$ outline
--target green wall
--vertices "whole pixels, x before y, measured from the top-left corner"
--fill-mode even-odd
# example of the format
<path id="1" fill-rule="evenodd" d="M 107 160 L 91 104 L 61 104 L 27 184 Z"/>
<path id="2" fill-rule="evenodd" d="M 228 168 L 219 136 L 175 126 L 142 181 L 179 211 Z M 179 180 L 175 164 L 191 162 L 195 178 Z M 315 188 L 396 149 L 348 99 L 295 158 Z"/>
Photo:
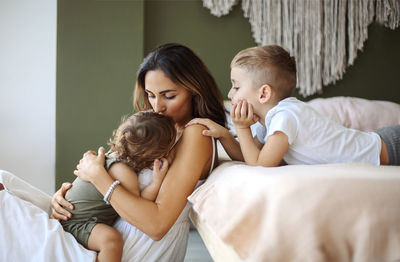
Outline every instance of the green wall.
<path id="1" fill-rule="evenodd" d="M 71 173 L 84 152 L 90 149 L 96 149 L 101 145 L 105 146 L 114 129 L 118 126 L 122 115 L 132 112 L 132 95 L 136 71 L 144 56 L 155 47 L 165 42 L 179 42 L 192 48 L 204 61 L 216 79 L 217 83 L 225 97 L 231 85 L 230 80 L 229 64 L 234 55 L 241 49 L 255 45 L 248 20 L 243 15 L 240 4 L 234 7 L 230 14 L 219 18 L 211 15 L 208 9 L 203 7 L 201 0 L 185 1 L 123 0 L 58 0 L 57 72 L 56 123 L 56 188 L 60 186 L 62 182 L 71 181 L 76 177 Z M 368 40 L 365 44 L 364 52 L 360 52 L 353 67 L 348 68 L 343 80 L 324 88 L 323 97 L 338 96 L 342 95 L 394 101 L 400 103 L 400 89 L 398 83 L 398 78 L 400 63 L 400 28 L 394 31 L 375 24 L 370 27 Z"/>
<path id="2" fill-rule="evenodd" d="M 185 44 L 195 51 L 201 58 L 210 70 L 215 78 L 225 98 L 231 87 L 230 74 L 230 62 L 236 53 L 245 48 L 256 45 L 252 37 L 251 27 L 247 19 L 243 17 L 243 12 L 240 5 L 236 5 L 228 15 L 219 18 L 210 14 L 210 9 L 204 8 L 201 1 L 146 1 L 145 10 L 145 54 L 162 43 L 171 42 L 177 42 Z"/>
<path id="3" fill-rule="evenodd" d="M 71 181 L 76 177 L 72 173 L 83 153 L 90 149 L 97 149 L 101 144 L 105 146 L 113 131 L 118 125 L 122 115 L 132 112 L 132 94 L 135 78 L 135 73 L 143 57 L 143 32 L 144 28 L 143 15 L 143 1 L 99 1 L 77 0 L 59 0 L 58 5 L 57 66 L 56 115 L 56 187 L 59 187 L 62 182 Z"/>

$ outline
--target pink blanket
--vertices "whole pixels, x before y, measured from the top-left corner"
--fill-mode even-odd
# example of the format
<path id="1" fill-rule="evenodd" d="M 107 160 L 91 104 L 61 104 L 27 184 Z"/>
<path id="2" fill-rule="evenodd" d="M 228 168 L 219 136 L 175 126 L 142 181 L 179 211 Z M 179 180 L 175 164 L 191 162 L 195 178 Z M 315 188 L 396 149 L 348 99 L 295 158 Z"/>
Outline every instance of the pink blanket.
<path id="1" fill-rule="evenodd" d="M 225 243 L 233 248 L 244 261 L 363 261 L 400 261 L 400 167 L 378 166 L 367 164 L 346 164 L 306 166 L 298 165 L 269 168 L 247 166 L 239 162 L 226 162 L 217 168 L 203 185 L 196 190 L 189 198 L 194 210 L 202 223 L 206 224 Z"/>
<path id="2" fill-rule="evenodd" d="M 342 125 L 347 127 L 364 131 L 373 131 L 382 127 L 396 125 L 400 125 L 400 104 L 395 103 L 388 101 L 370 100 L 352 97 L 334 97 L 332 98 L 320 98 L 314 99 L 308 102 L 315 110 Z"/>

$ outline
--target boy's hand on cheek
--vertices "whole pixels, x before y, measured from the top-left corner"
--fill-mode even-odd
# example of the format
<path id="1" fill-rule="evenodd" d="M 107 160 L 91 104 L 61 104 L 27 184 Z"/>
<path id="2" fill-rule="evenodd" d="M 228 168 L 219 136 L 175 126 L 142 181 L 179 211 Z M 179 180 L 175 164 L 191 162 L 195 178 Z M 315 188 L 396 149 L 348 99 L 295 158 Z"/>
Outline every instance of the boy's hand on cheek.
<path id="1" fill-rule="evenodd" d="M 231 116 L 232 120 L 235 125 L 236 129 L 244 129 L 248 128 L 258 120 L 258 117 L 255 117 L 252 105 L 250 104 L 245 100 L 241 101 L 240 101 L 232 107 L 231 112 Z"/>

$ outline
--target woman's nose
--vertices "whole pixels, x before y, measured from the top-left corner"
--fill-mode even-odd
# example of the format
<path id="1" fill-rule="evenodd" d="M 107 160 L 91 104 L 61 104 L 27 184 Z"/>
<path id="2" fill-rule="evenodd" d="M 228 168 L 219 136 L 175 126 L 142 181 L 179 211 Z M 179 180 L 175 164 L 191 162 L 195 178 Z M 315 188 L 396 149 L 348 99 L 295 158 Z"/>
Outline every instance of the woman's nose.
<path id="1" fill-rule="evenodd" d="M 158 99 L 154 105 L 154 108 L 153 108 L 156 113 L 161 113 L 165 111 L 165 105 L 160 101 Z"/>

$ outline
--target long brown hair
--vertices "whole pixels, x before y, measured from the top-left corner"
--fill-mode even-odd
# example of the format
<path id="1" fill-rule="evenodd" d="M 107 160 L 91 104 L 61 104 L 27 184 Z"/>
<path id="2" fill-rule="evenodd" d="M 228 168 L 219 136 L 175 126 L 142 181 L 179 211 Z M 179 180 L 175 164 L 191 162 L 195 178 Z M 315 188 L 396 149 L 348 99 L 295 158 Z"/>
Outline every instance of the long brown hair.
<path id="1" fill-rule="evenodd" d="M 137 110 L 141 110 L 152 109 L 148 100 L 148 96 L 145 90 L 145 76 L 148 71 L 158 70 L 162 70 L 167 77 L 175 83 L 181 85 L 193 94 L 192 99 L 193 110 L 192 115 L 196 118 L 209 118 L 220 125 L 225 126 L 226 121 L 226 117 L 223 105 L 223 99 L 214 79 L 207 68 L 197 55 L 189 48 L 179 44 L 172 43 L 162 45 L 154 50 L 145 58 L 137 73 L 136 87 L 134 93 L 134 105 Z"/>

